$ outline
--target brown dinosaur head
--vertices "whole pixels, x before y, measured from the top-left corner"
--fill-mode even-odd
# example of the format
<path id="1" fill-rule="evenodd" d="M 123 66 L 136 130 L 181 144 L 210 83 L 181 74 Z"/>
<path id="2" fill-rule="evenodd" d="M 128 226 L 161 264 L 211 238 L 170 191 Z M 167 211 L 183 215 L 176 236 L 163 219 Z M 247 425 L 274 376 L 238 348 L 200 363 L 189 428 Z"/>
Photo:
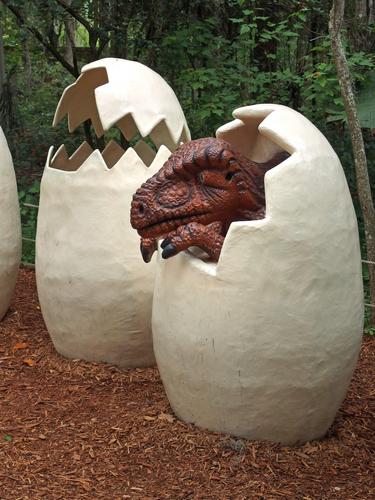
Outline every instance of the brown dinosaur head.
<path id="1" fill-rule="evenodd" d="M 230 144 L 222 140 L 213 138 L 204 138 L 189 142 L 179 147 L 159 171 L 139 188 L 133 197 L 131 209 L 131 223 L 141 237 L 141 248 L 144 259 L 149 261 L 153 252 L 156 248 L 156 240 L 164 237 L 181 226 L 185 226 L 193 222 L 205 226 L 220 222 L 224 235 L 232 221 L 245 219 L 258 218 L 250 214 L 255 214 L 264 208 L 264 173 L 277 163 L 273 162 L 263 164 L 255 163 L 233 149 Z"/>

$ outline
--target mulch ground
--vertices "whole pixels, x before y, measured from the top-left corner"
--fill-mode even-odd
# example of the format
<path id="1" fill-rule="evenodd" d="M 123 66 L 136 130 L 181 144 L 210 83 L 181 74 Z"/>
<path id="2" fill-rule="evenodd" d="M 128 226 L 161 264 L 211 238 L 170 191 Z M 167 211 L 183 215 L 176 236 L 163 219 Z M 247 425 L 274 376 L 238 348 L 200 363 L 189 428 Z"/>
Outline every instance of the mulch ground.
<path id="1" fill-rule="evenodd" d="M 34 272 L 22 268 L 13 305 L 0 328 L 0 499 L 94 500 L 147 499 L 299 499 L 304 500 L 327 499 L 375 499 L 375 338 L 364 339 L 361 355 L 348 395 L 327 437 L 296 448 L 266 443 L 250 442 L 200 430 L 173 417 L 156 368 L 124 371 L 111 366 L 64 359 L 55 352 L 44 325 L 37 299 Z"/>

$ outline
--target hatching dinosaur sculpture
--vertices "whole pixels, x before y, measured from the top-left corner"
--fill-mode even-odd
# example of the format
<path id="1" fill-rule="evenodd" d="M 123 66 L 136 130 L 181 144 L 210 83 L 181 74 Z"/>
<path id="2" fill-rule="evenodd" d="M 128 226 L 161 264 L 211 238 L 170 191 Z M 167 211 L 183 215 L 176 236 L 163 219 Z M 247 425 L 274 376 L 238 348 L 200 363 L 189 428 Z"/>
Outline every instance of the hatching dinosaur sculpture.
<path id="1" fill-rule="evenodd" d="M 168 258 L 192 246 L 199 247 L 209 254 L 212 260 L 217 261 L 227 232 L 232 221 L 264 219 L 265 211 L 264 176 L 267 171 L 286 159 L 289 155 L 283 151 L 266 163 L 256 163 L 235 150 L 230 144 L 222 140 L 213 138 L 204 138 L 189 142 L 179 147 L 171 156 L 158 173 L 146 181 L 134 194 L 131 209 L 131 224 L 138 232 L 141 238 L 141 252 L 145 262 L 149 262 L 157 246 L 157 239 L 165 238 L 161 245 L 163 258 Z"/>

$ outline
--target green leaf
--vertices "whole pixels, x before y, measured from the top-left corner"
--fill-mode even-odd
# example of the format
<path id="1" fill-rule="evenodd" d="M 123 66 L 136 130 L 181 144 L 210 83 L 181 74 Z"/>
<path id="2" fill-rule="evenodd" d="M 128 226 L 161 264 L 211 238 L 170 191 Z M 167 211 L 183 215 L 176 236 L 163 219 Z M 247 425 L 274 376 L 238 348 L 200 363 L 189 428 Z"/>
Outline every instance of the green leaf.
<path id="1" fill-rule="evenodd" d="M 4 440 L 8 442 L 12 441 L 13 437 L 10 435 L 4 435 Z"/>
<path id="2" fill-rule="evenodd" d="M 241 26 L 240 33 L 242 35 L 250 32 L 250 28 L 249 26 L 244 24 L 244 25 Z"/>
<path id="3" fill-rule="evenodd" d="M 283 34 L 288 37 L 290 38 L 294 37 L 298 37 L 298 33 L 290 31 L 284 31 Z"/>
<path id="4" fill-rule="evenodd" d="M 273 39 L 274 37 L 270 34 L 265 32 L 260 36 L 260 40 L 263 41 L 269 41 Z"/>

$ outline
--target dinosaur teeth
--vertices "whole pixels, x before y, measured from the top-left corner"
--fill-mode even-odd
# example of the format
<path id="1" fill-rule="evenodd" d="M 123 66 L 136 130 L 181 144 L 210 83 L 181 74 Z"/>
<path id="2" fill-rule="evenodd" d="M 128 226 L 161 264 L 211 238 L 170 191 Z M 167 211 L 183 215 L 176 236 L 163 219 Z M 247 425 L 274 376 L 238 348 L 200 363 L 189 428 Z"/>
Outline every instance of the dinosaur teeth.
<path id="1" fill-rule="evenodd" d="M 149 263 L 150 262 L 153 255 L 157 249 L 157 240 L 148 239 L 144 238 L 141 238 L 140 247 L 142 257 L 145 263 Z"/>

